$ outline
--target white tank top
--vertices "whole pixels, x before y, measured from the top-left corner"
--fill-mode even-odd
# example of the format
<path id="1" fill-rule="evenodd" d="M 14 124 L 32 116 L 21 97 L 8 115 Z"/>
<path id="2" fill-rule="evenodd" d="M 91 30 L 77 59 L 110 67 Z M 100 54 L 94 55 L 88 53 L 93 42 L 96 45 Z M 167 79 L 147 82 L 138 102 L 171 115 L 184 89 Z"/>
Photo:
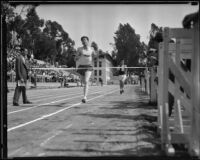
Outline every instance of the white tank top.
<path id="1" fill-rule="evenodd" d="M 78 55 L 79 56 L 78 63 L 80 65 L 92 65 L 92 57 L 94 53 L 94 50 L 90 47 L 88 47 L 88 49 L 83 48 L 85 47 L 81 47 L 77 49 Z"/>

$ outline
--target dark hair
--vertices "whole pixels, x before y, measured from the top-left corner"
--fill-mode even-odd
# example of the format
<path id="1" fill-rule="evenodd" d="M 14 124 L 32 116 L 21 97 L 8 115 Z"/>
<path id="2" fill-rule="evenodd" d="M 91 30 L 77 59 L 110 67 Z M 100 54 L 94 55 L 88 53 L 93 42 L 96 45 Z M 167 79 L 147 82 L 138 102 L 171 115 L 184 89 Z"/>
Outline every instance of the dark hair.
<path id="1" fill-rule="evenodd" d="M 86 36 L 82 36 L 81 39 L 82 42 L 85 37 L 89 42 L 89 38 Z"/>
<path id="2" fill-rule="evenodd" d="M 22 46 L 20 49 L 21 52 L 25 51 L 25 50 Z"/>

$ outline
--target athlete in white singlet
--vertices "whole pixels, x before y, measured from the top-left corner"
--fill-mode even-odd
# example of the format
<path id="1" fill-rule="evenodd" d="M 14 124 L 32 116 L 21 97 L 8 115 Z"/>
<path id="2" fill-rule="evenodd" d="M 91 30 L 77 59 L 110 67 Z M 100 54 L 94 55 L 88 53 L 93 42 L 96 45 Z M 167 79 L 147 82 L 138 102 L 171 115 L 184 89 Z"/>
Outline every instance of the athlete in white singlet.
<path id="1" fill-rule="evenodd" d="M 96 55 L 92 47 L 89 46 L 89 38 L 85 36 L 84 35 L 81 39 L 83 46 L 78 48 L 77 50 L 77 54 L 75 60 L 76 58 L 77 63 L 79 64 L 77 72 L 80 74 L 80 78 L 81 78 L 84 84 L 84 96 L 82 100 L 83 103 L 86 103 L 87 99 L 88 90 L 89 84 L 89 80 L 91 76 L 93 69 L 93 59 Z"/>
<path id="2" fill-rule="evenodd" d="M 124 84 L 127 76 L 126 75 L 126 71 L 127 69 L 125 64 L 124 66 L 124 61 L 123 59 L 120 63 L 120 64 L 119 68 L 120 66 L 119 71 L 119 81 L 120 89 L 120 93 L 121 95 L 124 91 Z"/>

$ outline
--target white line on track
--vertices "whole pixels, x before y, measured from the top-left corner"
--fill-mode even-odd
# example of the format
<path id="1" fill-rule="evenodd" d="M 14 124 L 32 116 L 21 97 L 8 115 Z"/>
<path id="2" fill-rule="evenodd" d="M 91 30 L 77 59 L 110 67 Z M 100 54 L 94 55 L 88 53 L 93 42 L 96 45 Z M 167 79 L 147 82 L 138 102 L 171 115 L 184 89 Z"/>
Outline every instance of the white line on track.
<path id="1" fill-rule="evenodd" d="M 38 91 L 34 93 L 32 93 L 31 98 L 30 100 L 34 100 L 40 98 L 41 100 L 42 97 L 47 98 L 45 97 L 50 97 L 55 95 L 55 93 L 58 94 L 61 92 L 59 91 L 52 90 L 48 92 L 47 91 L 45 92 L 40 92 Z M 75 91 L 75 88 L 70 88 L 66 90 L 64 90 L 64 94 L 70 92 Z M 14 96 L 10 97 L 7 97 L 8 101 L 12 101 L 13 97 Z M 9 106 L 13 106 L 11 104 L 13 103 L 9 103 L 8 107 Z M 47 95 L 46 93 L 51 93 Z M 28 93 L 27 93 L 28 95 L 30 94 Z M 51 94 L 52 93 L 54 94 Z"/>
<path id="2" fill-rule="evenodd" d="M 32 107 L 19 110 L 8 112 L 8 115 L 11 114 L 20 112 L 28 110 L 39 107 L 40 106 L 52 104 L 63 101 L 70 99 L 77 98 L 77 97 L 81 97 L 83 95 L 79 95 L 79 96 L 72 97 L 70 98 L 62 99 L 60 100 L 47 103 L 37 105 Z M 93 92 L 92 94 L 88 94 L 90 95 L 102 92 L 104 91 L 100 91 L 98 92 Z"/>
<path id="3" fill-rule="evenodd" d="M 21 150 L 22 150 L 22 147 L 14 151 L 9 154 L 8 153 L 8 157 L 9 157 L 15 154 Z"/>
<path id="4" fill-rule="evenodd" d="M 49 89 L 46 89 L 42 90 L 27 90 L 27 93 L 29 96 L 30 92 L 35 92 L 33 96 L 31 97 L 35 98 L 38 97 L 42 97 L 48 90 Z M 59 93 L 60 93 L 60 90 L 63 89 L 67 92 L 70 92 L 77 89 L 78 89 L 78 90 L 83 88 L 80 87 L 74 87 L 70 88 L 57 88 L 51 89 L 50 88 L 49 93 L 54 93 L 52 92 L 56 93 L 54 92 Z M 11 94 L 9 93 L 7 97 L 8 99 L 12 99 L 13 98 L 13 94 Z M 90 88 L 94 88 L 99 86 L 90 86 Z M 53 96 L 55 94 L 48 94 Z"/>
<path id="5" fill-rule="evenodd" d="M 42 97 L 37 97 L 41 99 L 40 100 L 29 99 L 32 100 L 30 101 L 34 100 L 34 103 L 40 101 L 45 100 L 43 99 L 47 100 L 46 99 L 58 98 L 62 97 L 66 97 L 74 95 L 77 95 L 79 93 L 76 93 L 72 94 L 64 95 L 60 96 L 56 96 L 56 97 L 52 95 L 47 97 L 45 97 L 42 99 L 41 100 Z M 80 91 L 79 94 L 81 94 Z M 7 105 L 10 106 L 12 105 Z"/>
<path id="6" fill-rule="evenodd" d="M 45 140 L 45 141 L 40 144 L 40 146 L 44 146 L 45 144 L 56 136 L 60 134 L 62 131 L 59 131 L 57 132 L 53 135 Z"/>
<path id="7" fill-rule="evenodd" d="M 62 95 L 57 96 L 54 94 L 55 95 L 51 94 L 53 95 L 49 95 L 46 97 L 44 97 L 46 101 L 46 99 L 56 98 L 61 97 L 65 97 L 74 95 L 83 94 L 79 92 L 81 91 L 76 92 L 78 91 L 75 92 L 71 94 L 64 95 L 60 96 Z M 36 102 L 41 101 L 41 100 L 34 100 L 34 102 Z M 41 96 L 33 99 L 37 99 L 40 98 L 41 99 Z M 66 92 L 67 93 L 70 91 Z M 65 94 L 64 92 L 63 94 Z M 60 94 L 60 93 L 59 92 L 59 94 Z M 55 96 L 56 96 L 57 97 L 55 97 Z"/>
<path id="8" fill-rule="evenodd" d="M 47 98 L 45 97 L 50 97 L 55 95 L 55 93 L 58 94 L 61 92 L 53 92 L 53 94 L 50 94 L 46 95 L 46 93 L 43 93 L 38 95 L 38 93 L 33 93 L 35 94 L 31 96 L 32 99 L 30 100 L 34 100 L 40 98 L 41 100 L 42 97 Z M 68 93 L 70 91 L 71 93 L 71 90 L 67 90 L 63 93 L 67 92 L 65 93 Z M 11 97 L 12 98 L 7 98 L 10 100 L 13 98 Z M 52 93 L 51 91 L 50 93 Z M 74 91 L 74 93 L 75 93 L 75 92 Z"/>
<path id="9" fill-rule="evenodd" d="M 13 131 L 14 130 L 28 125 L 33 123 L 44 119 L 48 117 L 50 117 L 61 112 L 63 112 L 63 111 L 71 108 L 82 104 L 81 102 L 77 103 L 76 103 L 68 107 L 66 107 L 50 114 L 44 115 L 41 117 L 31 121 L 18 125 L 14 127 L 8 128 L 7 132 Z M 119 89 L 112 91 L 102 95 L 100 95 L 96 97 L 92 98 L 86 101 L 90 101 L 103 96 L 113 93 L 119 90 Z"/>
<path id="10" fill-rule="evenodd" d="M 26 91 L 29 95 L 30 92 L 40 93 L 38 94 L 34 94 L 36 95 L 32 97 L 34 97 L 41 96 L 48 91 L 48 89 L 40 90 L 42 89 L 37 90 L 39 89 L 35 90 L 33 90 L 29 89 L 31 90 L 27 89 Z M 58 89 L 59 90 L 62 88 L 57 88 L 55 89 L 51 89 L 49 92 L 51 93 L 57 91 L 58 93 Z M 8 96 L 8 98 L 12 98 L 14 93 L 13 94 L 9 93 Z M 72 90 L 72 88 L 68 88 L 69 91 L 69 89 Z M 43 92 L 44 92 L 44 93 L 43 94 Z"/>
<path id="11" fill-rule="evenodd" d="M 38 156 L 44 156 L 46 154 L 44 153 L 39 153 Z"/>
<path id="12" fill-rule="evenodd" d="M 64 131 L 57 131 L 57 132 L 48 138 L 39 145 L 42 146 L 43 146 L 52 139 Z M 66 127 L 64 128 L 66 129 L 71 127 L 73 125 L 71 124 Z"/>
<path id="13" fill-rule="evenodd" d="M 30 152 L 26 152 L 26 154 L 25 152 L 23 156 L 30 156 L 32 154 Z"/>

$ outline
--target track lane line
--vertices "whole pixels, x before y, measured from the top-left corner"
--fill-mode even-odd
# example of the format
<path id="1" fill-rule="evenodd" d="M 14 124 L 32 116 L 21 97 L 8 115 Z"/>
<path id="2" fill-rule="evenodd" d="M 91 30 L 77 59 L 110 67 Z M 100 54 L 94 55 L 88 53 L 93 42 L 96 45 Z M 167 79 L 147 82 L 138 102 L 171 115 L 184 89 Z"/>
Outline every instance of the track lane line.
<path id="1" fill-rule="evenodd" d="M 45 93 L 47 92 L 39 92 L 39 89 L 38 91 L 34 93 L 35 92 L 26 93 L 29 95 L 30 94 L 34 94 L 31 96 L 34 100 L 35 99 L 42 97 L 45 97 Z M 52 92 L 53 91 L 49 92 L 54 94 L 48 94 L 48 96 L 52 96 L 56 94 L 54 93 L 58 94 L 61 92 L 59 91 L 54 91 Z M 74 88 L 73 90 L 71 89 L 69 90 L 63 90 L 67 93 L 72 92 L 72 91 L 76 91 Z M 7 97 L 10 101 L 13 97 L 13 95 L 11 95 Z"/>
<path id="2" fill-rule="evenodd" d="M 56 96 L 58 97 L 62 97 L 67 96 L 65 97 L 72 95 L 74 95 L 79 93 L 81 92 L 77 91 L 72 94 L 68 94 L 63 96 Z M 11 107 L 12 105 L 11 104 L 13 103 L 9 103 L 7 106 L 7 107 Z M 51 99 L 53 95 L 49 96 L 48 97 L 47 99 Z M 14 112 L 16 111 L 12 111 L 11 110 L 8 114 L 13 114 L 11 113 L 10 112 Z M 95 89 L 93 89 L 89 92 L 91 92 L 95 91 Z M 30 99 L 31 101 L 33 100 L 31 99 Z M 37 100 L 40 101 L 42 100 Z M 36 102 L 38 101 L 33 101 Z M 102 91 L 103 91 L 103 90 L 102 89 Z M 67 91 L 67 93 L 68 93 L 68 92 Z"/>
<path id="3" fill-rule="evenodd" d="M 40 144 L 40 146 L 44 146 L 46 144 L 52 139 L 63 132 L 64 131 L 58 131 L 51 136 L 45 140 Z M 71 124 L 70 124 L 66 127 L 65 128 L 65 129 L 69 128 L 73 125 Z"/>
<path id="4" fill-rule="evenodd" d="M 40 104 L 32 107 L 19 110 L 9 112 L 8 115 L 11 114 L 20 112 L 28 110 L 39 107 L 40 106 L 47 105 L 59 102 L 64 101 L 66 100 L 75 98 L 83 96 L 82 95 L 81 93 L 81 95 L 70 98 L 62 99 L 60 100 L 47 103 Z M 100 91 L 99 92 L 95 92 L 91 93 L 94 94 L 99 93 L 104 91 Z M 89 95 L 91 95 L 90 93 Z"/>
<path id="5" fill-rule="evenodd" d="M 53 95 L 47 97 L 43 97 L 46 99 L 44 100 L 48 99 L 62 97 L 66 97 L 74 95 L 77 95 L 78 91 L 77 93 L 65 95 L 59 96 L 54 97 Z M 33 101 L 34 100 L 34 102 L 43 101 L 41 100 L 42 99 L 38 100 L 30 99 L 30 101 Z M 11 104 L 13 103 L 11 103 L 7 106 L 13 106 Z M 41 97 L 39 97 L 35 99 L 41 98 L 44 99 Z M 81 94 L 80 92 L 79 94 Z"/>
<path id="6" fill-rule="evenodd" d="M 7 132 L 13 131 L 14 130 L 28 125 L 33 123 L 44 119 L 48 117 L 50 117 L 61 112 L 71 108 L 82 104 L 82 102 L 78 102 L 80 103 L 76 103 L 68 107 L 64 108 L 52 113 L 45 115 L 41 116 L 41 117 L 25 123 L 18 125 L 14 127 L 8 128 Z M 88 102 L 90 101 L 106 95 L 113 93 L 117 91 L 119 91 L 119 89 L 112 91 L 102 95 L 100 95 L 96 97 L 92 98 L 86 101 Z"/>
<path id="7" fill-rule="evenodd" d="M 23 147 L 19 147 L 21 148 L 15 150 L 9 154 L 8 153 L 8 157 L 9 159 L 11 155 L 12 156 L 18 152 L 23 149 Z"/>

